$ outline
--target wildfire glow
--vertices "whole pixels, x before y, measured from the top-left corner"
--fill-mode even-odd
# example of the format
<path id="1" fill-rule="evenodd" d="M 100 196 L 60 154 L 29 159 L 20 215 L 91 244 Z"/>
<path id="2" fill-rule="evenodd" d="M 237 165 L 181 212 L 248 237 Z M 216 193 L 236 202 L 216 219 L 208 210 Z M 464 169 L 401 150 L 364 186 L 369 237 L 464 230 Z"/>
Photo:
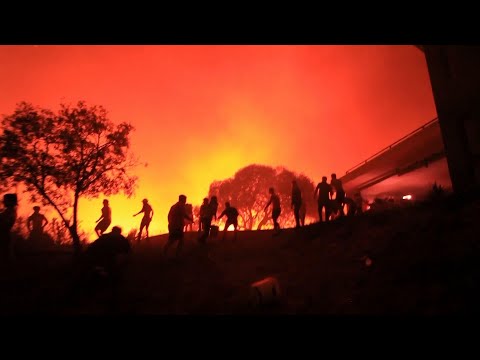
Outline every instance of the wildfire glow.
<path id="1" fill-rule="evenodd" d="M 412 199 L 412 195 L 406 195 L 402 197 L 402 199 L 407 200 L 411 200 Z"/>
<path id="2" fill-rule="evenodd" d="M 136 195 L 129 199 L 121 194 L 108 197 L 112 211 L 112 226 L 120 225 L 126 234 L 130 229 L 139 227 L 142 215 L 131 216 L 141 209 L 141 200 L 146 197 L 154 210 L 150 236 L 167 232 L 167 213 L 180 194 L 186 194 L 188 203 L 198 206 L 207 194 L 211 182 L 231 177 L 238 169 L 253 163 L 284 167 L 308 176 L 316 183 L 325 175 L 335 172 L 340 176 L 349 168 L 410 131 L 437 116 L 424 55 L 413 46 L 100 46 L 59 46 L 0 46 L 0 114 L 12 114 L 16 103 L 24 100 L 57 111 L 60 102 L 73 103 L 79 100 L 104 106 L 113 122 L 129 121 L 136 128 L 131 139 L 131 150 L 143 163 L 134 172 L 139 179 Z M 93 230 L 105 197 L 100 193 L 97 199 L 80 199 L 79 216 L 81 229 L 94 240 Z M 33 205 L 25 194 L 21 199 L 19 212 L 29 214 Z M 57 216 L 52 210 L 41 208 L 49 219 Z"/>

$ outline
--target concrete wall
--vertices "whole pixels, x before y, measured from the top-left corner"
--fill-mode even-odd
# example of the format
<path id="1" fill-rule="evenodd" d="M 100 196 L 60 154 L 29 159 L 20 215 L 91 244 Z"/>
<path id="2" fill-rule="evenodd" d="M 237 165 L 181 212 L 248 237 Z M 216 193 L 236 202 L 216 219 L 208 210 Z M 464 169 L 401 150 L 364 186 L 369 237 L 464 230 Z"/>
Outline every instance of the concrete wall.
<path id="1" fill-rule="evenodd" d="M 422 45 L 425 54 L 438 116 L 447 158 L 448 165 L 454 191 L 458 193 L 467 192 L 480 187 L 480 46 L 460 46 Z"/>

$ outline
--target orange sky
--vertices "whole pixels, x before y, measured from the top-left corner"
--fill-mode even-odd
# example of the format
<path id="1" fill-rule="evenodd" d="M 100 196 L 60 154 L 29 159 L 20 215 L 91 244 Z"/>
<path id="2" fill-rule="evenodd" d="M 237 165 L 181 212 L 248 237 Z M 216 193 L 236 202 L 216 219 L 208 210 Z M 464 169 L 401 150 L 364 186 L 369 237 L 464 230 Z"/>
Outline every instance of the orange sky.
<path id="1" fill-rule="evenodd" d="M 129 121 L 137 128 L 132 137 L 132 150 L 146 165 L 138 168 L 139 186 L 135 197 L 127 200 L 122 196 L 110 197 L 114 225 L 119 224 L 127 231 L 140 224 L 141 216 L 132 217 L 141 207 L 141 199 L 148 198 L 155 211 L 150 233 L 156 234 L 166 232 L 168 210 L 181 193 L 186 193 L 188 202 L 200 204 L 212 181 L 232 176 L 237 169 L 252 163 L 282 165 L 295 172 L 302 172 L 317 182 L 322 176 L 335 172 L 341 176 L 349 168 L 436 116 L 424 53 L 412 46 L 98 46 L 0 46 L 0 114 L 12 113 L 16 103 L 23 100 L 56 110 L 60 102 L 75 102 L 84 98 L 88 103 L 104 105 L 114 122 Z M 102 205 L 101 198 L 93 201 L 83 200 L 80 206 L 80 219 L 84 229 L 91 234 Z M 23 199 L 20 204 L 20 213 L 29 213 L 30 205 Z"/>

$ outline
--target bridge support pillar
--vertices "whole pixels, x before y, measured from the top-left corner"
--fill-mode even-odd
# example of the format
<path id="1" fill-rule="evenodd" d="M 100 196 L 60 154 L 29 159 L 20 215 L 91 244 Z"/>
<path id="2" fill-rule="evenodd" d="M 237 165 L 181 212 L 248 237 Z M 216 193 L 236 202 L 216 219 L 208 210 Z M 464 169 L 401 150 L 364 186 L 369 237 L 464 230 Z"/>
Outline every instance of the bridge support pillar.
<path id="1" fill-rule="evenodd" d="M 423 49 L 425 54 L 444 145 L 453 189 L 457 193 L 463 193 L 480 188 L 480 46 L 446 46 L 424 45 Z"/>

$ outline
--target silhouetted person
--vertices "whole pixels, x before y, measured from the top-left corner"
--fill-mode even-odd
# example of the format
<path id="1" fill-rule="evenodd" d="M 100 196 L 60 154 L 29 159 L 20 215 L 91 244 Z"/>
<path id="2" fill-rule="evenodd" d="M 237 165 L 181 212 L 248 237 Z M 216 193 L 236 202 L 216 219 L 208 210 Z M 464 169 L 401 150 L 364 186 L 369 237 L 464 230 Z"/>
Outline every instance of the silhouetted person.
<path id="1" fill-rule="evenodd" d="M 17 217 L 17 212 L 16 208 L 17 204 L 17 198 L 16 194 L 5 194 L 3 198 L 3 202 L 5 209 L 0 212 L 0 260 L 6 260 L 10 258 L 12 254 L 12 245 L 11 230 L 13 227 Z"/>
<path id="2" fill-rule="evenodd" d="M 296 228 L 300 227 L 300 214 L 299 214 L 302 203 L 302 198 L 301 191 L 296 181 L 294 179 L 292 182 L 292 186 L 291 205 L 294 210 L 294 214 L 296 226 Z"/>
<path id="3" fill-rule="evenodd" d="M 217 196 L 212 196 L 209 204 L 212 217 L 213 218 L 216 220 L 217 220 L 218 202 Z"/>
<path id="4" fill-rule="evenodd" d="M 306 201 L 302 199 L 302 201 L 299 212 L 299 219 L 302 227 L 305 226 L 306 210 Z"/>
<path id="5" fill-rule="evenodd" d="M 84 269 L 81 275 L 88 289 L 96 288 L 99 285 L 107 285 L 111 290 L 110 306 L 112 310 L 116 308 L 118 301 L 118 289 L 128 262 L 131 251 L 131 246 L 127 238 L 121 234 L 122 231 L 120 227 L 114 226 L 111 232 L 102 234 L 100 237 L 88 246 L 84 254 Z"/>
<path id="6" fill-rule="evenodd" d="M 27 227 L 30 233 L 30 239 L 34 241 L 38 241 L 42 239 L 44 231 L 44 227 L 48 224 L 48 221 L 44 215 L 40 213 L 40 206 L 33 206 L 34 213 L 28 217 L 27 222 Z"/>
<path id="7" fill-rule="evenodd" d="M 365 201 L 362 197 L 360 192 L 356 192 L 353 199 L 356 205 L 356 214 L 362 214 Z"/>
<path id="8" fill-rule="evenodd" d="M 212 196 L 210 201 L 205 197 L 204 202 L 200 210 L 203 232 L 199 239 L 199 242 L 205 243 L 211 231 L 213 217 L 216 221 L 217 219 L 218 201 L 216 196 Z"/>
<path id="9" fill-rule="evenodd" d="M 355 215 L 357 212 L 357 205 L 354 200 L 348 197 L 345 197 L 344 202 L 347 206 L 347 217 L 351 217 Z"/>
<path id="10" fill-rule="evenodd" d="M 218 201 L 217 196 L 212 196 L 209 203 L 211 213 L 212 217 L 212 222 L 214 218 L 216 222 L 217 221 Z M 216 228 L 214 233 L 212 229 L 212 224 L 210 227 L 209 235 L 212 236 L 216 236 L 218 233 L 218 226 L 215 226 Z"/>
<path id="11" fill-rule="evenodd" d="M 202 204 L 200 208 L 200 220 L 202 227 L 203 233 L 199 236 L 198 241 L 202 243 L 205 243 L 210 231 L 211 224 L 212 218 L 212 209 L 210 205 L 209 200 L 208 198 L 204 198 Z"/>
<path id="12" fill-rule="evenodd" d="M 338 206 L 337 207 L 340 211 L 340 216 L 344 216 L 343 208 L 344 204 L 345 194 L 341 180 L 337 179 L 336 175 L 337 174 L 333 173 L 331 175 L 331 179 L 330 184 L 333 190 L 334 188 L 336 193 L 335 197 L 335 201 L 336 201 Z"/>
<path id="13" fill-rule="evenodd" d="M 330 199 L 332 194 L 332 190 L 331 186 L 327 182 L 327 177 L 323 175 L 322 180 L 317 186 L 314 192 L 314 198 L 316 198 L 318 193 L 318 205 L 319 221 L 322 222 L 322 211 L 325 207 L 325 222 L 329 221 L 330 211 L 331 211 L 330 206 Z"/>
<path id="14" fill-rule="evenodd" d="M 200 209 L 199 207 L 197 214 L 196 213 L 198 220 L 198 232 L 201 232 L 202 230 L 202 223 L 200 211 Z"/>
<path id="15" fill-rule="evenodd" d="M 265 212 L 271 203 L 272 205 L 272 217 L 274 225 L 274 229 L 279 231 L 280 230 L 280 226 L 278 222 L 278 219 L 281 213 L 281 208 L 279 195 L 275 194 L 275 190 L 272 186 L 270 189 L 269 187 L 269 192 L 271 195 L 270 199 L 266 206 L 265 206 L 264 210 Z"/>
<path id="16" fill-rule="evenodd" d="M 143 199 L 142 201 L 143 205 L 142 209 L 137 213 L 133 215 L 134 217 L 138 215 L 143 212 L 145 214 L 144 215 L 141 221 L 140 228 L 137 239 L 137 242 L 140 242 L 143 229 L 144 227 L 146 231 L 146 237 L 148 240 L 149 236 L 149 226 L 153 217 L 154 213 L 153 208 L 148 204 L 148 200 L 147 199 Z M 182 227 L 183 229 L 183 224 Z"/>
<path id="17" fill-rule="evenodd" d="M 131 247 L 128 239 L 121 234 L 122 231 L 120 227 L 114 226 L 111 232 L 102 234 L 100 237 L 88 246 L 85 252 L 85 256 L 88 265 L 95 267 L 101 267 L 106 271 L 108 275 L 115 276 L 120 266 L 124 265 L 125 259 L 118 256 L 126 255 L 131 252 Z"/>
<path id="18" fill-rule="evenodd" d="M 225 240 L 228 228 L 232 225 L 234 226 L 234 235 L 235 241 L 237 238 L 238 216 L 239 216 L 238 210 L 234 207 L 231 206 L 229 202 L 225 202 L 225 210 L 219 215 L 218 219 L 220 219 L 225 215 L 227 216 L 226 225 L 225 223 L 224 231 L 223 240 Z"/>
<path id="19" fill-rule="evenodd" d="M 179 195 L 179 201 L 170 208 L 168 215 L 168 225 L 169 235 L 168 240 L 164 247 L 163 252 L 166 257 L 167 252 L 171 245 L 176 241 L 178 241 L 176 252 L 176 256 L 178 257 L 180 253 L 183 246 L 183 240 L 184 234 L 183 229 L 184 219 L 188 219 L 192 220 L 187 213 L 185 208 L 186 200 L 186 195 Z"/>
<path id="20" fill-rule="evenodd" d="M 95 228 L 95 232 L 99 238 L 108 228 L 110 226 L 112 217 L 111 216 L 111 209 L 109 206 L 109 201 L 105 199 L 104 201 L 103 199 L 103 207 L 101 210 L 101 216 L 96 221 L 97 224 Z"/>
<path id="21" fill-rule="evenodd" d="M 192 231 L 194 222 L 189 220 L 185 220 L 185 227 L 184 231 L 187 232 L 189 227 L 191 232 Z M 193 208 L 192 204 L 186 204 L 186 210 L 188 215 L 193 219 Z"/>

